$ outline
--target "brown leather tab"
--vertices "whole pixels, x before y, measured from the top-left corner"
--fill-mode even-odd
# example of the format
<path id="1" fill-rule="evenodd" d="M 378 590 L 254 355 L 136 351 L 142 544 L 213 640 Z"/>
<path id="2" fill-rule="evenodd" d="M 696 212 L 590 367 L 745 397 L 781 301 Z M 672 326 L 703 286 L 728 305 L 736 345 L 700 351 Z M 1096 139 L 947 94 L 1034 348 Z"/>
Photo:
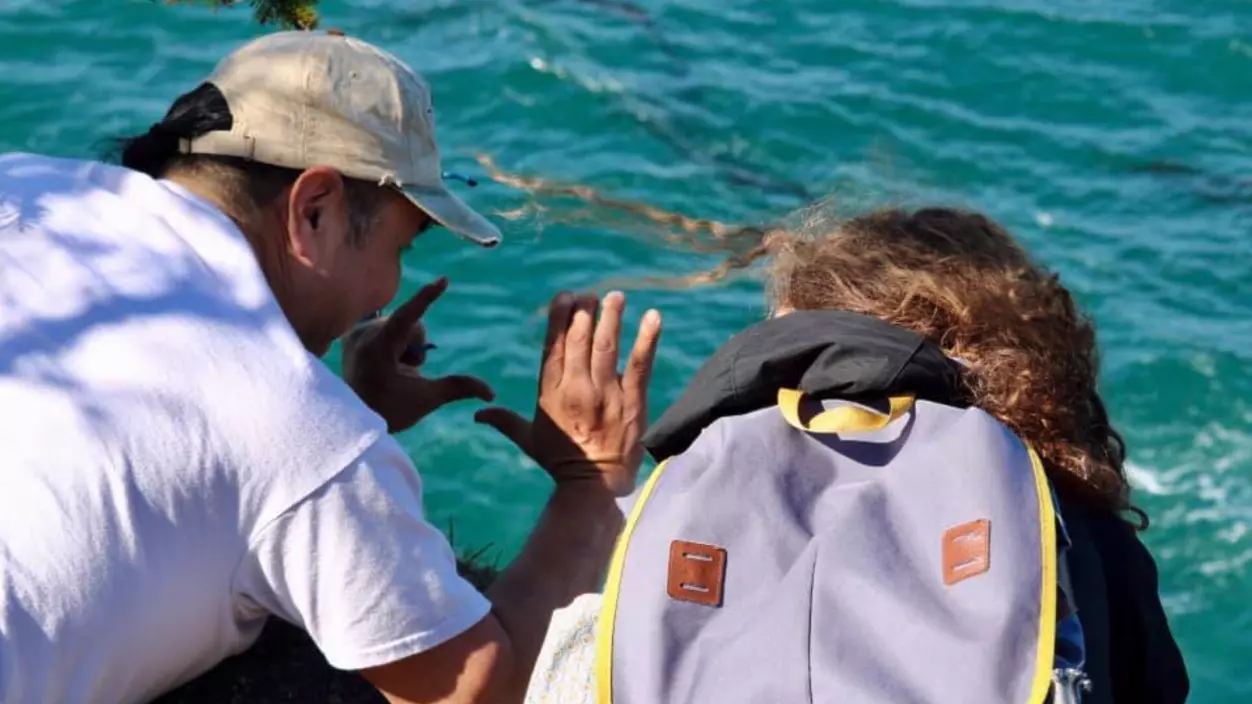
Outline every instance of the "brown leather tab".
<path id="1" fill-rule="evenodd" d="M 944 533 L 942 547 L 943 572 L 944 584 L 950 586 L 964 580 L 988 572 L 990 565 L 990 520 L 980 519 L 951 528 Z"/>
<path id="2" fill-rule="evenodd" d="M 671 598 L 709 606 L 721 607 L 727 554 L 725 549 L 709 545 L 676 540 L 671 543 L 668 567 L 667 592 Z"/>

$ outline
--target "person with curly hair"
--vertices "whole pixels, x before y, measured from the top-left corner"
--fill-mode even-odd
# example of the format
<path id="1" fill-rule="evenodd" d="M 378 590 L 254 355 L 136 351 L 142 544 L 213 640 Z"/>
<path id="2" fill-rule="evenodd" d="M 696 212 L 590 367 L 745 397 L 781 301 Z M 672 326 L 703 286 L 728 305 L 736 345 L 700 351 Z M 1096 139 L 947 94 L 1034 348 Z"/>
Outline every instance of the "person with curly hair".
<path id="1" fill-rule="evenodd" d="M 955 583 L 982 570 L 1011 569 L 1010 559 L 969 552 L 965 563 L 944 564 L 944 581 L 932 576 L 924 555 L 931 537 L 911 544 L 909 531 L 929 517 L 898 497 L 880 470 L 897 450 L 818 433 L 798 433 L 781 422 L 782 388 L 803 389 L 827 403 L 860 402 L 899 394 L 952 409 L 971 409 L 997 430 L 970 440 L 1010 433 L 1031 450 L 1050 486 L 1065 554 L 1059 564 L 1056 589 L 1055 644 L 1047 641 L 1033 693 L 1067 703 L 1066 694 L 1083 695 L 1083 702 L 1183 702 L 1189 679 L 1159 600 L 1155 562 L 1136 535 L 1149 524 L 1145 513 L 1134 506 L 1124 467 L 1126 451 L 1099 393 L 1096 330 L 1055 273 L 1037 263 L 1007 230 L 983 214 L 942 207 L 882 209 L 846 219 L 816 205 L 800 214 L 797 225 L 764 227 L 749 259 L 766 258 L 770 316 L 723 344 L 643 439 L 650 453 L 661 463 L 628 526 L 604 595 L 584 595 L 555 616 L 527 697 L 529 702 L 614 700 L 697 701 L 731 679 L 711 700 L 788 699 L 795 659 L 787 656 L 786 601 L 845 589 L 855 610 L 873 611 L 873 571 L 841 572 L 835 557 L 816 563 L 817 576 L 798 578 L 804 552 L 783 549 L 789 540 L 822 555 L 846 554 L 871 537 L 847 535 L 887 528 L 887 549 L 889 569 L 887 616 L 828 624 L 837 631 L 857 628 L 875 644 L 819 664 L 817 620 L 803 639 L 812 701 L 852 692 L 876 700 L 932 701 L 911 688 L 905 672 L 913 664 L 880 657 L 908 652 L 890 623 L 947 601 Z M 900 437 L 922 445 L 920 478 L 951 469 L 940 481 L 991 482 L 1009 468 L 967 466 L 963 443 L 930 440 L 946 421 L 901 421 Z M 979 605 L 930 613 L 932 630 L 954 629 L 953 641 L 995 642 L 984 630 L 992 612 Z M 873 484 L 881 523 L 854 523 L 829 536 L 832 512 L 853 510 Z M 867 690 L 820 690 L 815 672 L 821 666 L 851 669 Z M 929 678 L 950 684 L 1013 653 L 1000 649 L 988 662 L 930 668 Z M 672 551 L 691 534 L 719 537 L 731 547 L 682 547 L 685 563 Z M 775 660 L 778 667 L 742 668 L 742 658 Z M 668 558 L 669 589 L 638 595 L 648 583 L 664 582 Z M 817 603 L 797 607 L 808 625 L 820 612 Z M 850 475 L 856 485 L 841 496 L 829 488 Z M 912 590 L 921 583 L 929 601 L 918 607 Z M 974 487 L 963 486 L 932 500 L 938 504 Z M 971 416 L 952 411 L 953 423 L 968 428 Z M 794 596 L 785 590 L 789 579 L 802 579 Z M 829 460 L 831 447 L 854 460 Z M 745 641 L 770 640 L 769 653 Z M 1003 515 L 994 522 L 1005 546 Z M 1022 594 L 1039 601 L 1038 584 Z M 760 595 L 759 611 L 742 606 Z M 991 692 L 967 693 L 974 702 Z"/>

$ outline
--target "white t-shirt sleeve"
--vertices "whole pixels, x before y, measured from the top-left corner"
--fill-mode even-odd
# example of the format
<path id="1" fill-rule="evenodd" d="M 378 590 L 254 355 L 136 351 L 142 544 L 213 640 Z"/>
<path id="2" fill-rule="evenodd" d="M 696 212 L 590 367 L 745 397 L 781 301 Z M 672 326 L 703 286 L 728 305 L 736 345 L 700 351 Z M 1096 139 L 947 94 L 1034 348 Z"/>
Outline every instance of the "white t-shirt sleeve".
<path id="1" fill-rule="evenodd" d="M 434 647 L 469 629 L 487 615 L 491 604 L 456 572 L 455 556 L 444 535 L 423 517 L 421 478 L 394 438 L 383 436 L 346 469 L 262 529 L 237 570 L 234 589 L 243 600 L 305 629 L 333 667 L 349 671 L 387 664 Z"/>

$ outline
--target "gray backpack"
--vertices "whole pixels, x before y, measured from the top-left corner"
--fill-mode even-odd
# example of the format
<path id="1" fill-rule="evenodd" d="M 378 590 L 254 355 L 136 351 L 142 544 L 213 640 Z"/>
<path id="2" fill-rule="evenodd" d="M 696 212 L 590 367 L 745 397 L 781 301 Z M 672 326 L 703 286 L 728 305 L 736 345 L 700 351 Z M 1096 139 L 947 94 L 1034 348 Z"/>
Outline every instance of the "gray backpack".
<path id="1" fill-rule="evenodd" d="M 784 324 L 782 319 L 751 329 L 720 350 L 645 440 L 660 462 L 636 500 L 608 574 L 597 638 L 597 684 L 601 703 L 724 702 L 1013 702 L 1076 702 L 1085 684 L 1081 627 L 1070 606 L 1064 563 L 1068 540 L 1043 468 L 1033 450 L 987 413 L 959 402 L 959 366 L 915 337 L 877 321 L 842 313 L 805 313 Z M 838 336 L 813 334 L 837 326 Z"/>

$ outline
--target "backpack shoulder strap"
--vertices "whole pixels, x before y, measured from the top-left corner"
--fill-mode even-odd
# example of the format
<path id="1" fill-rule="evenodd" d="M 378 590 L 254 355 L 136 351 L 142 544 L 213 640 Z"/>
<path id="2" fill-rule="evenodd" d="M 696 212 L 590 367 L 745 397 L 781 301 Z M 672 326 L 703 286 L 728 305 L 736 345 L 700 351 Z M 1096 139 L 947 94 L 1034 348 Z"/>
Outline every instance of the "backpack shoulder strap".
<path id="1" fill-rule="evenodd" d="M 598 704 L 612 704 L 612 691 L 614 628 L 626 553 L 632 534 L 646 505 L 668 464 L 668 459 L 658 464 L 644 485 L 625 523 L 612 556 L 604 587 L 604 596 L 596 632 L 596 653 L 595 657 L 596 685 L 596 700 Z"/>

